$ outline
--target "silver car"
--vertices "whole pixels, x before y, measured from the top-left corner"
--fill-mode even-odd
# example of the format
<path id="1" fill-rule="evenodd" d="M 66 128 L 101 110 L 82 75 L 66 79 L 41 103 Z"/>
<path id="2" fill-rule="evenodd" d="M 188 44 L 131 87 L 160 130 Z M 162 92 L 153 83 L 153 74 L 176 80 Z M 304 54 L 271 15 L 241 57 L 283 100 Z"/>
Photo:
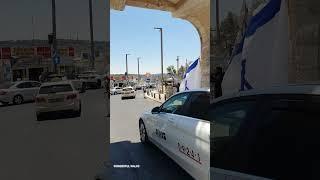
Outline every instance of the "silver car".
<path id="1" fill-rule="evenodd" d="M 19 81 L 17 82 L 13 82 L 8 88 L 4 89 L 0 89 L 0 102 L 5 105 L 11 103 L 16 104 L 20 104 L 26 101 L 34 101 L 35 99 L 35 97 L 41 85 L 41 83 L 36 81 Z"/>

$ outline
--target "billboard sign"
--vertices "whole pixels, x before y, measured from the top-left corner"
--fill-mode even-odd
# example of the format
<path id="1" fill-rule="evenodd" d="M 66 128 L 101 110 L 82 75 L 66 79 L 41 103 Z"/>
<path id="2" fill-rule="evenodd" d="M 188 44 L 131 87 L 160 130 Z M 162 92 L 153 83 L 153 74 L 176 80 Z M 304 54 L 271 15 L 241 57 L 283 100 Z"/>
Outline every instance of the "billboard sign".
<path id="1" fill-rule="evenodd" d="M 31 57 L 35 55 L 35 49 L 33 48 L 23 48 L 17 47 L 19 48 L 13 48 L 13 56 L 24 56 L 24 57 L 26 56 Z"/>
<path id="2" fill-rule="evenodd" d="M 39 56 L 43 56 L 45 58 L 50 58 L 51 56 L 51 48 L 49 47 L 37 47 L 37 55 Z"/>
<path id="3" fill-rule="evenodd" d="M 11 48 L 7 47 L 3 48 L 1 48 L 1 59 L 10 59 L 11 55 Z"/>

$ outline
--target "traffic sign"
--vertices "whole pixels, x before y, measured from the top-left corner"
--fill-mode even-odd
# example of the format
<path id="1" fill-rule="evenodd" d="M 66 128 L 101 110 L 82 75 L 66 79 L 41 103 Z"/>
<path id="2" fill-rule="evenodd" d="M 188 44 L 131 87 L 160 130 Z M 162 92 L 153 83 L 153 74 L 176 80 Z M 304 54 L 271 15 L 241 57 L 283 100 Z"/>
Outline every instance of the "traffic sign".
<path id="1" fill-rule="evenodd" d="M 54 65 L 55 64 L 60 64 L 60 56 L 56 53 L 55 53 L 52 58 L 53 58 Z"/>

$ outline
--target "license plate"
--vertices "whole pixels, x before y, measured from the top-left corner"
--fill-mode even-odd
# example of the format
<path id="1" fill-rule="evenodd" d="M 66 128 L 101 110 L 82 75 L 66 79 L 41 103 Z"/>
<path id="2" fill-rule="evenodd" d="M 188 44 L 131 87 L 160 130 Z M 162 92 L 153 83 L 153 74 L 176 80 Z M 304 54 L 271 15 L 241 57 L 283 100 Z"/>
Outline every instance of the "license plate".
<path id="1" fill-rule="evenodd" d="M 61 102 L 65 99 L 61 98 L 56 98 L 58 99 L 49 99 L 48 102 L 51 103 L 57 102 Z"/>

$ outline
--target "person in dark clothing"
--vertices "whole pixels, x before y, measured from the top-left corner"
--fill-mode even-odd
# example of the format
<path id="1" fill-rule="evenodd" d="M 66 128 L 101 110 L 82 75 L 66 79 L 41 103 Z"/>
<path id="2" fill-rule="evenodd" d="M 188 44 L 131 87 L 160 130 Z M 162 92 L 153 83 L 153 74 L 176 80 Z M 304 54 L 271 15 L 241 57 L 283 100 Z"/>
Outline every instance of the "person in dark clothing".
<path id="1" fill-rule="evenodd" d="M 215 79 L 213 79 L 214 81 L 214 94 L 215 98 L 217 98 L 221 96 L 222 96 L 222 82 L 224 73 L 223 72 L 221 67 L 216 67 L 216 71 L 213 78 Z"/>
<path id="2" fill-rule="evenodd" d="M 176 91 L 178 94 L 179 91 L 180 83 L 177 83 L 176 87 Z"/>

